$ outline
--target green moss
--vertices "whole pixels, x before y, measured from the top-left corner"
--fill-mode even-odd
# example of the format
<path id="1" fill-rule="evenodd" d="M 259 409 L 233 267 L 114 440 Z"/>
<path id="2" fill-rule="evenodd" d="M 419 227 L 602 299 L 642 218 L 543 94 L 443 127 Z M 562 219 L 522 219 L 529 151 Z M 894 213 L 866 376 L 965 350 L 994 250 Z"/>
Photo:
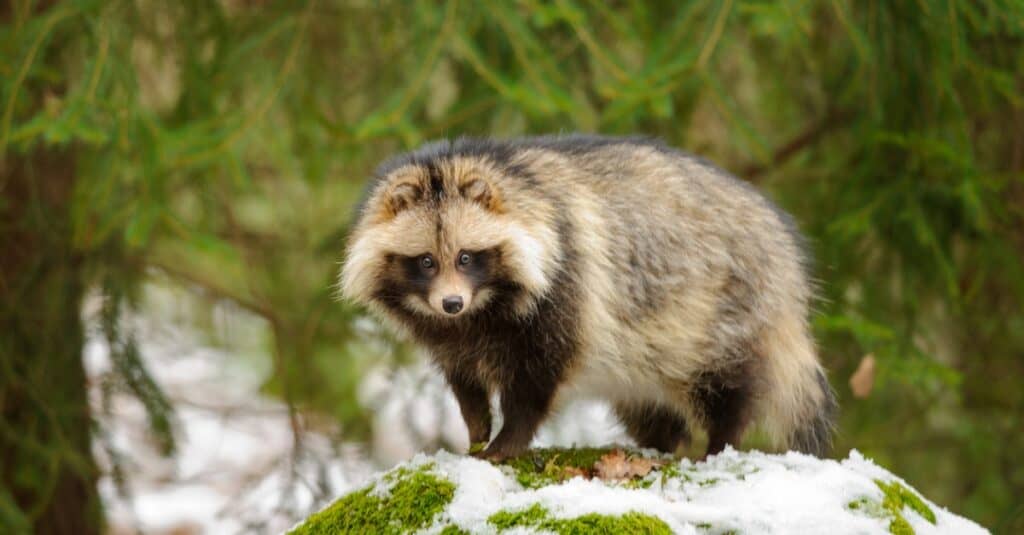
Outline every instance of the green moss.
<path id="1" fill-rule="evenodd" d="M 722 481 L 722 479 L 717 477 L 707 477 L 701 471 L 690 466 L 684 468 L 682 464 L 678 463 L 671 463 L 663 466 L 658 469 L 661 473 L 660 480 L 662 486 L 666 485 L 671 479 L 676 479 L 686 483 L 694 483 L 701 487 L 710 487 Z"/>
<path id="2" fill-rule="evenodd" d="M 861 498 L 846 504 L 848 508 L 875 518 L 888 519 L 889 523 L 888 530 L 894 535 L 911 535 L 915 533 L 912 527 L 903 515 L 903 507 L 908 507 L 933 524 L 937 523 L 934 512 L 912 491 L 897 481 L 887 483 L 881 480 L 875 480 L 875 484 L 882 490 L 884 496 L 882 502 L 868 498 Z"/>
<path id="3" fill-rule="evenodd" d="M 761 469 L 744 460 L 739 460 L 741 461 L 731 464 L 724 469 L 735 476 L 737 480 L 744 481 L 748 475 L 754 474 L 760 471 Z"/>
<path id="4" fill-rule="evenodd" d="M 468 532 L 453 524 L 444 527 L 440 533 L 440 535 L 470 535 Z"/>
<path id="5" fill-rule="evenodd" d="M 880 502 L 865 497 L 851 502 L 847 506 L 849 509 L 874 518 L 887 519 L 892 515 L 884 508 Z"/>
<path id="6" fill-rule="evenodd" d="M 683 477 L 682 472 L 678 463 L 671 463 L 673 464 L 668 464 L 660 468 L 661 473 L 660 484 L 664 487 L 670 479 Z"/>
<path id="7" fill-rule="evenodd" d="M 934 512 L 925 504 L 923 500 L 912 491 L 897 481 L 894 481 L 888 484 L 880 480 L 875 480 L 876 485 L 882 490 L 885 496 L 883 506 L 896 512 L 902 511 L 904 506 L 909 507 L 931 523 L 935 525 L 936 519 Z"/>
<path id="8" fill-rule="evenodd" d="M 404 467 L 389 473 L 383 479 L 392 484 L 388 497 L 372 496 L 373 486 L 348 494 L 327 508 L 309 517 L 306 521 L 290 533 L 298 535 L 313 535 L 358 532 L 395 534 L 413 531 L 429 526 L 435 515 L 441 512 L 454 496 L 455 486 L 450 482 L 431 473 L 432 465 L 425 465 L 413 470 Z"/>
<path id="9" fill-rule="evenodd" d="M 890 522 L 888 528 L 893 535 L 915 535 L 915 531 L 906 519 L 901 515 L 893 518 Z"/>
<path id="10" fill-rule="evenodd" d="M 578 448 L 574 449 L 554 448 L 541 448 L 528 451 L 522 455 L 505 460 L 502 464 L 509 466 L 514 470 L 517 481 L 526 488 L 538 488 L 570 479 L 579 474 L 580 471 L 588 473 L 593 470 L 594 464 L 603 456 L 614 450 L 607 448 Z"/>
<path id="11" fill-rule="evenodd" d="M 520 456 L 508 459 L 500 463 L 513 469 L 517 481 L 526 488 L 534 489 L 561 482 L 577 476 L 591 477 L 595 475 L 596 464 L 602 457 L 622 448 L 540 448 L 528 451 Z M 658 479 L 659 472 L 662 485 L 666 483 L 668 478 L 678 476 L 680 471 L 676 462 L 660 466 L 655 465 L 649 474 L 635 477 L 620 483 L 626 488 L 650 488 Z M 626 450 L 626 455 L 632 458 L 643 456 L 638 453 Z"/>
<path id="12" fill-rule="evenodd" d="M 724 531 L 717 532 L 713 531 L 715 529 L 713 524 L 704 522 L 706 523 L 696 523 L 695 527 L 700 530 L 715 533 L 715 535 L 739 535 L 738 531 L 733 529 Z"/>
<path id="13" fill-rule="evenodd" d="M 488 519 L 499 531 L 519 527 L 549 531 L 562 535 L 578 535 L 594 533 L 611 533 L 633 535 L 668 535 L 672 532 L 663 521 L 654 516 L 633 512 L 617 516 L 593 513 L 570 519 L 557 519 L 550 516 L 548 511 L 538 504 L 536 504 L 527 509 L 516 511 L 501 511 L 493 515 Z"/>
<path id="14" fill-rule="evenodd" d="M 529 508 L 517 511 L 500 511 L 492 515 L 488 518 L 488 522 L 494 525 L 500 530 L 508 529 L 521 526 L 536 526 L 549 519 L 548 511 L 539 504 L 534 504 Z"/>
<path id="15" fill-rule="evenodd" d="M 625 483 L 625 488 L 634 489 L 648 489 L 654 485 L 655 479 L 648 477 L 643 478 L 635 479 L 630 480 Z"/>

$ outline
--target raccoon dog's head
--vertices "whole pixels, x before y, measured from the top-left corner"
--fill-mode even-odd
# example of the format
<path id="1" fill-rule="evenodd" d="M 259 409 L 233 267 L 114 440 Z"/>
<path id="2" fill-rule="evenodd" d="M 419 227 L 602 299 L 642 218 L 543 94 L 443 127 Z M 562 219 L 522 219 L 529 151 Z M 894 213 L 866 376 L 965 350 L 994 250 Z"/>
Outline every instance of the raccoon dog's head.
<path id="1" fill-rule="evenodd" d="M 449 154 L 426 156 L 415 152 L 380 172 L 366 199 L 349 239 L 346 258 L 339 281 L 345 297 L 398 317 L 418 316 L 446 321 L 467 317 L 502 302 L 515 314 L 527 314 L 534 302 L 548 290 L 558 255 L 558 238 L 551 221 L 555 214 L 549 205 L 524 191 L 521 177 L 511 177 L 503 167 L 484 157 Z"/>

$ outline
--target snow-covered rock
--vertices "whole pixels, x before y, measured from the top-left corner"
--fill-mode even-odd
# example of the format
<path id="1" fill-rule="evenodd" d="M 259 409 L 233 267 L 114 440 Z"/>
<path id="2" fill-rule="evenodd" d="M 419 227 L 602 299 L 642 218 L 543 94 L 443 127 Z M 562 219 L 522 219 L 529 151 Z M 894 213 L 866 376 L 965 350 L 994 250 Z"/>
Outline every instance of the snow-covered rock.
<path id="1" fill-rule="evenodd" d="M 648 451 L 592 449 L 539 449 L 499 465 L 446 452 L 419 456 L 371 479 L 364 487 L 345 496 L 294 528 L 296 534 L 421 532 L 447 535 L 458 533 L 673 533 L 696 534 L 753 533 L 896 533 L 939 533 L 963 535 L 988 532 L 980 526 L 929 502 L 902 480 L 854 451 L 843 461 L 823 460 L 793 452 L 780 455 L 728 450 L 703 462 L 677 460 Z"/>

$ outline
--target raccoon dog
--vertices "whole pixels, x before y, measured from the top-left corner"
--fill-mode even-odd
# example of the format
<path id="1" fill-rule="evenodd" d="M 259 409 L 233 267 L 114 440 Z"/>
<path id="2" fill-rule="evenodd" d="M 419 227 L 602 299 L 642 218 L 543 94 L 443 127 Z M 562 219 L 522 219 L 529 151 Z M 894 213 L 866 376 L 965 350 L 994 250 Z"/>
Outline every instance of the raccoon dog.
<path id="1" fill-rule="evenodd" d="M 569 397 L 594 396 L 609 401 L 638 445 L 671 452 L 688 440 L 690 424 L 707 429 L 709 455 L 739 442 L 748 425 L 761 423 L 778 445 L 820 455 L 827 452 L 836 405 L 809 332 L 807 318 L 812 295 L 798 234 L 788 217 L 750 187 L 709 164 L 649 139 L 573 135 L 510 140 L 468 139 L 435 142 L 384 163 L 369 188 L 350 236 L 339 283 L 344 296 L 368 307 L 430 351 L 458 400 L 473 443 L 491 439 L 490 394 L 497 393 L 505 423 L 481 455 L 493 460 L 521 454 L 552 407 Z"/>

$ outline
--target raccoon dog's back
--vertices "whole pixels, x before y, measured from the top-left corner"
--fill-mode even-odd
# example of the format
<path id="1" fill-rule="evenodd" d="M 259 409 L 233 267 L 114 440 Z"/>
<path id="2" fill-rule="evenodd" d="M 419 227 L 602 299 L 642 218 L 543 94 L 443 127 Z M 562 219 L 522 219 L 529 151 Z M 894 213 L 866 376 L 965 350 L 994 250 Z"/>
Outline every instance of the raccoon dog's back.
<path id="1" fill-rule="evenodd" d="M 345 296 L 369 306 L 429 349 L 455 391 L 474 442 L 490 439 L 489 392 L 499 393 L 506 424 L 484 453 L 493 459 L 515 454 L 525 448 L 550 408 L 571 395 L 596 396 L 610 401 L 639 445 L 671 451 L 687 440 L 691 423 L 708 431 L 710 454 L 739 441 L 749 424 L 762 423 L 779 445 L 820 454 L 827 450 L 835 404 L 808 330 L 807 315 L 812 296 L 801 239 L 790 219 L 751 187 L 703 161 L 647 139 L 560 135 L 503 141 L 462 139 L 434 143 L 383 164 L 370 188 L 350 238 L 341 284 Z"/>

